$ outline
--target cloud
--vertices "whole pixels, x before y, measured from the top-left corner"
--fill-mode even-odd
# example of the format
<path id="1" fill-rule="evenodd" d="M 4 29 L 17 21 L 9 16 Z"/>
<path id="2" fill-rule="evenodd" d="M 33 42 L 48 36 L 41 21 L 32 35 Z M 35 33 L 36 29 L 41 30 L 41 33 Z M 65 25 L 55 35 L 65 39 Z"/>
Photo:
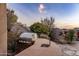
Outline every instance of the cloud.
<path id="1" fill-rule="evenodd" d="M 46 13 L 45 7 L 44 4 L 40 4 L 38 9 L 41 14 Z"/>

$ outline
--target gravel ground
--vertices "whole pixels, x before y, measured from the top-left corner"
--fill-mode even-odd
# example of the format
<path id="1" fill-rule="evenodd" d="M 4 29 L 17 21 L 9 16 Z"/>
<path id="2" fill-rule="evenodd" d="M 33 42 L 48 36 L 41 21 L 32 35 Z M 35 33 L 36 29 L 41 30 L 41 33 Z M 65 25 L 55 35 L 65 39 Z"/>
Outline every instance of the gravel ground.
<path id="1" fill-rule="evenodd" d="M 79 56 L 79 41 L 75 41 L 75 43 L 73 44 L 58 44 L 61 48 L 61 49 L 63 52 L 63 56 Z"/>

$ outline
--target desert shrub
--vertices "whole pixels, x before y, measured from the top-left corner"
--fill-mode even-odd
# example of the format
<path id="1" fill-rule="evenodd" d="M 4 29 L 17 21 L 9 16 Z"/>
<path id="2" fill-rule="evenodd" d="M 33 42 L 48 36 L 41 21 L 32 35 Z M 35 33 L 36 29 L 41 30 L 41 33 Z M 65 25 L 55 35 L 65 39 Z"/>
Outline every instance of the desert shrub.
<path id="1" fill-rule="evenodd" d="M 68 43 L 72 43 L 74 40 L 74 30 L 69 30 L 68 34 L 67 35 L 67 39 Z"/>

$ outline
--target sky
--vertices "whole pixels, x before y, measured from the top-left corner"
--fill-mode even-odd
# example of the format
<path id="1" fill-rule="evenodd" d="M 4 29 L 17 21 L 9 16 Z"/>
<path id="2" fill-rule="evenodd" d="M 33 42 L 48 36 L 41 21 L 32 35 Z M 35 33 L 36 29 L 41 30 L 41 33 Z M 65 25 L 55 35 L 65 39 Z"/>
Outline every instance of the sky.
<path id="1" fill-rule="evenodd" d="M 70 28 L 79 27 L 79 4 L 75 3 L 69 3 L 71 4 L 67 3 L 17 3 L 13 4 L 15 3 L 9 3 L 11 4 L 7 4 L 7 8 L 10 9 L 14 10 L 16 15 L 18 16 L 18 22 L 20 22 L 27 25 L 28 26 L 32 25 L 34 22 L 40 22 L 41 18 L 49 17 L 47 18 L 51 17 L 54 17 L 55 18 L 55 22 L 54 23 L 56 27 L 63 28 Z"/>

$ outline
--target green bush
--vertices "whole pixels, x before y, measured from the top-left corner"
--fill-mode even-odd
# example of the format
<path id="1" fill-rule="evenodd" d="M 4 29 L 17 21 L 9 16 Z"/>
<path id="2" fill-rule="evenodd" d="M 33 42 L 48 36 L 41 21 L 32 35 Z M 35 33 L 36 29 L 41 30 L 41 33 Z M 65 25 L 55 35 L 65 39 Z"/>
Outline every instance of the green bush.
<path id="1" fill-rule="evenodd" d="M 39 37 L 40 35 L 41 34 L 45 34 L 49 35 L 49 30 L 47 26 L 42 24 L 43 23 L 34 23 L 34 24 L 30 26 L 31 31 L 32 31 L 38 34 Z"/>
<path id="2" fill-rule="evenodd" d="M 72 42 L 74 39 L 74 30 L 69 30 L 68 35 L 67 33 L 68 39 L 67 38 L 68 42 L 68 43 L 72 43 Z"/>

